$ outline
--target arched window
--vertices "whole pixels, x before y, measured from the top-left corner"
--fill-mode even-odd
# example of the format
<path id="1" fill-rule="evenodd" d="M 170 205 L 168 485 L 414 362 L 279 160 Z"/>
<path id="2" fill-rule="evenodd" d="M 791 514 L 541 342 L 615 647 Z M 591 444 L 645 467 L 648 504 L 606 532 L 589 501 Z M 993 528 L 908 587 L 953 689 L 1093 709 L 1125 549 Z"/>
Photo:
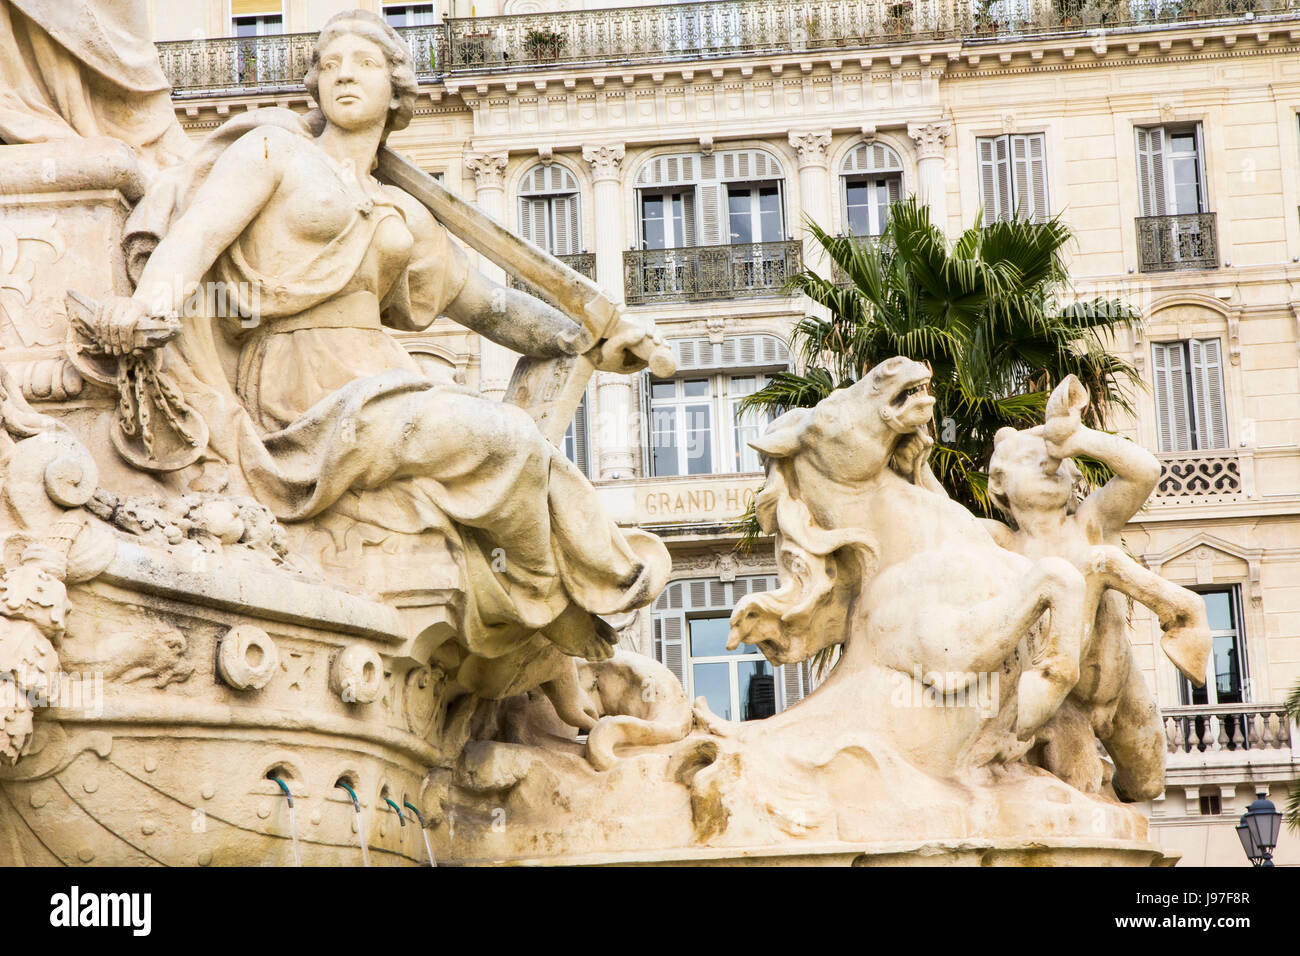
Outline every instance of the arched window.
<path id="1" fill-rule="evenodd" d="M 572 255 L 583 251 L 578 184 L 574 174 L 564 167 L 554 163 L 549 165 L 539 164 L 528 171 L 520 182 L 519 193 L 519 233 L 530 241 L 554 255 L 561 256 Z"/>
<path id="2" fill-rule="evenodd" d="M 640 225 L 639 245 L 643 249 L 667 249 L 693 246 L 736 245 L 781 241 L 786 238 L 784 211 L 784 170 L 775 155 L 763 149 L 735 149 L 708 154 L 688 153 L 655 156 L 642 165 L 635 179 Z"/>
<path id="3" fill-rule="evenodd" d="M 880 236 L 888 220 L 890 205 L 902 198 L 903 180 L 901 159 L 892 148 L 880 142 L 862 142 L 844 157 L 840 170 L 842 217 L 845 233 L 854 236 Z"/>

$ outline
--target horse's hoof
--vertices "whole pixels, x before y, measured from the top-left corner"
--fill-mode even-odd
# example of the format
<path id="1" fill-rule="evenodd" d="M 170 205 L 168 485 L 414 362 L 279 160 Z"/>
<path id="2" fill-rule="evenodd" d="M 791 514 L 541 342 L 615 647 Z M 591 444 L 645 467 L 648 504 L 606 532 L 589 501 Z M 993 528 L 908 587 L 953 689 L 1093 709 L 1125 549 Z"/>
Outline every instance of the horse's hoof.
<path id="1" fill-rule="evenodd" d="M 1179 671 L 1197 686 L 1202 686 L 1206 679 L 1209 657 L 1212 651 L 1213 640 L 1208 630 L 1195 626 L 1170 628 L 1162 635 L 1161 644 L 1162 650 Z"/>
<path id="2" fill-rule="evenodd" d="M 1060 681 L 1051 679 L 1039 671 L 1026 671 L 1021 676 L 1018 687 L 1016 734 L 1019 740 L 1027 741 L 1054 715 L 1068 694 L 1070 688 Z"/>

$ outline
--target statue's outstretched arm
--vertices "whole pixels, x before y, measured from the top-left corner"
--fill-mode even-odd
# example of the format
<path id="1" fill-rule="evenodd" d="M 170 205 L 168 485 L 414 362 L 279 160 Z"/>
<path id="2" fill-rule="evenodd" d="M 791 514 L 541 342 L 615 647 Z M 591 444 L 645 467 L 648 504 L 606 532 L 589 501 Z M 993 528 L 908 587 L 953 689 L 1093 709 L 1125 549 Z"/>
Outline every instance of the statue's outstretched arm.
<path id="1" fill-rule="evenodd" d="M 488 278 L 472 267 L 460 292 L 445 310 L 449 317 L 493 341 L 522 354 L 538 358 L 583 354 L 595 345 L 595 339 L 590 333 L 554 308 L 530 295 L 504 286 Z"/>

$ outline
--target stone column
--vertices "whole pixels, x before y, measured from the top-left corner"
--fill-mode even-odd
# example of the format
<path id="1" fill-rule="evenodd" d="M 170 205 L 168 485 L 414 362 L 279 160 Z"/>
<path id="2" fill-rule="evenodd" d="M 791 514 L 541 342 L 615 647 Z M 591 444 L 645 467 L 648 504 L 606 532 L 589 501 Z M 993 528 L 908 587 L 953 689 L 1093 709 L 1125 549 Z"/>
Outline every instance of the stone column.
<path id="1" fill-rule="evenodd" d="M 621 167 L 625 152 L 624 144 L 583 146 L 583 159 L 590 164 L 594 186 L 593 195 L 593 216 L 595 231 L 592 244 L 596 259 L 596 280 L 614 301 L 621 302 L 624 296 L 622 253 L 625 247 Z"/>
<path id="2" fill-rule="evenodd" d="M 947 235 L 949 231 L 947 208 L 947 188 L 945 172 L 945 148 L 952 129 L 948 123 L 929 123 L 925 124 L 908 124 L 908 135 L 917 144 L 918 162 L 918 180 L 916 192 L 921 201 L 929 204 L 932 223 Z"/>
<path id="3" fill-rule="evenodd" d="M 593 217 L 595 228 L 593 247 L 596 259 L 596 280 L 614 302 L 622 302 L 624 297 L 623 263 L 622 256 L 626 245 L 621 163 L 626 152 L 623 143 L 583 147 L 583 159 L 590 164 L 594 186 L 593 195 Z M 591 429 L 593 476 L 602 479 L 631 478 L 634 472 L 632 398 L 632 377 L 615 373 L 599 372 L 596 376 L 595 414 Z"/>
<path id="4" fill-rule="evenodd" d="M 476 190 L 476 203 L 485 212 L 499 221 L 505 222 L 505 203 L 504 174 L 508 159 L 506 152 L 465 152 L 464 164 L 474 176 Z M 480 336 L 480 390 L 486 396 L 499 399 L 504 395 L 517 358 L 514 352 Z M 507 282 L 504 271 L 487 259 L 480 257 L 478 267 L 488 278 L 501 283 Z"/>
<path id="5" fill-rule="evenodd" d="M 831 131 L 824 130 L 806 132 L 789 132 L 789 143 L 798 152 L 798 168 L 801 203 L 797 222 L 791 222 L 793 235 L 804 237 L 803 252 L 806 265 L 824 274 L 826 268 L 824 254 L 820 246 L 806 234 L 803 219 L 810 218 L 825 231 L 835 233 L 830 202 L 828 151 L 831 140 Z"/>

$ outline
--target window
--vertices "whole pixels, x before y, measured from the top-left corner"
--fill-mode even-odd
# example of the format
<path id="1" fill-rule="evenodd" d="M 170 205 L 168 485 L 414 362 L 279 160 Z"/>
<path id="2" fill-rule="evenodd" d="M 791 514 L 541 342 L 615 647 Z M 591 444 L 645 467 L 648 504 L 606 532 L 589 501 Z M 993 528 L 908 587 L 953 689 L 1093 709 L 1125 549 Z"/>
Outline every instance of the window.
<path id="1" fill-rule="evenodd" d="M 647 373 L 643 379 L 643 418 L 648 424 L 644 431 L 646 474 L 658 477 L 757 472 L 763 470 L 758 453 L 747 445 L 764 431 L 772 414 L 755 408 L 742 413 L 740 407 L 744 399 L 768 384 L 771 372 L 788 367 L 790 354 L 783 342 L 771 335 L 726 336 L 720 344 L 707 339 L 682 339 L 671 341 L 680 373 L 674 379 L 655 379 Z"/>
<path id="2" fill-rule="evenodd" d="M 985 223 L 1019 218 L 1037 222 L 1046 221 L 1050 216 L 1048 201 L 1044 133 L 1032 133 L 977 138 L 980 179 L 980 195 Z"/>
<path id="3" fill-rule="evenodd" d="M 256 85 L 260 83 L 278 81 L 282 70 L 276 62 L 275 52 L 259 42 L 254 38 L 282 34 L 284 24 L 279 0 L 232 0 L 231 32 L 234 37 L 247 38 L 247 42 L 238 44 L 233 65 L 234 73 L 233 81 L 239 85 Z"/>
<path id="4" fill-rule="evenodd" d="M 1240 589 L 1233 587 L 1202 591 L 1213 642 L 1213 650 L 1204 687 L 1197 688 L 1184 678 L 1180 680 L 1182 703 L 1186 705 L 1206 705 L 1220 707 L 1249 702 L 1249 675 L 1244 631 L 1241 625 Z M 1231 750 L 1249 746 L 1249 715 L 1228 713 L 1219 715 L 1220 740 L 1226 739 L 1225 749 Z M 1206 726 L 1207 717 L 1193 717 L 1190 737 L 1199 742 L 1196 747 L 1202 751 L 1213 747 L 1211 728 Z"/>
<path id="5" fill-rule="evenodd" d="M 1193 705 L 1226 705 L 1246 702 L 1247 673 L 1245 640 L 1240 623 L 1241 617 L 1239 588 L 1232 587 L 1201 592 L 1206 608 L 1213 644 L 1211 670 L 1203 687 L 1197 689 L 1187 680 L 1183 680 L 1183 703 Z"/>
<path id="6" fill-rule="evenodd" d="M 741 644 L 735 651 L 726 651 L 731 609 L 746 594 L 775 590 L 777 583 L 775 576 L 750 576 L 727 582 L 717 579 L 697 579 L 672 582 L 655 602 L 653 614 L 654 652 L 656 659 L 673 671 L 683 683 L 688 699 L 704 696 L 712 713 L 726 719 L 739 721 L 765 718 L 796 703 L 809 691 L 807 664 L 772 666 L 754 646 Z"/>
<path id="7" fill-rule="evenodd" d="M 781 186 L 777 183 L 769 185 L 728 185 L 728 208 L 729 240 L 731 244 L 746 244 L 781 241 L 785 235 L 782 214 Z"/>
<path id="8" fill-rule="evenodd" d="M 898 153 L 882 143 L 862 143 L 849 152 L 841 166 L 841 185 L 842 215 L 845 231 L 852 236 L 876 236 L 882 233 L 888 221 L 890 205 L 899 201 L 902 195 L 902 165 Z"/>
<path id="9" fill-rule="evenodd" d="M 1228 448 L 1220 339 L 1214 338 L 1184 340 L 1153 344 L 1153 378 L 1159 452 L 1171 452 Z"/>
<path id="10" fill-rule="evenodd" d="M 1199 795 L 1199 805 L 1201 815 L 1218 815 L 1222 813 L 1221 795 L 1217 794 Z"/>
<path id="11" fill-rule="evenodd" d="M 676 190 L 661 192 L 643 191 L 641 195 L 641 239 L 643 248 L 653 250 L 679 248 L 695 245 L 694 190 Z"/>
<path id="12" fill-rule="evenodd" d="M 1139 187 L 1142 216 L 1191 215 L 1208 211 L 1201 143 L 1201 126 L 1196 124 L 1188 127 L 1162 126 L 1136 129 Z"/>
<path id="13" fill-rule="evenodd" d="M 582 241 L 578 183 L 572 172 L 560 165 L 537 165 L 522 178 L 519 193 L 519 232 L 527 239 L 553 255 L 572 255 L 582 251 Z"/>
<path id="14" fill-rule="evenodd" d="M 434 4 L 430 3 L 416 4 L 385 4 L 382 9 L 383 15 L 388 24 L 394 28 L 428 26 L 436 23 Z"/>

